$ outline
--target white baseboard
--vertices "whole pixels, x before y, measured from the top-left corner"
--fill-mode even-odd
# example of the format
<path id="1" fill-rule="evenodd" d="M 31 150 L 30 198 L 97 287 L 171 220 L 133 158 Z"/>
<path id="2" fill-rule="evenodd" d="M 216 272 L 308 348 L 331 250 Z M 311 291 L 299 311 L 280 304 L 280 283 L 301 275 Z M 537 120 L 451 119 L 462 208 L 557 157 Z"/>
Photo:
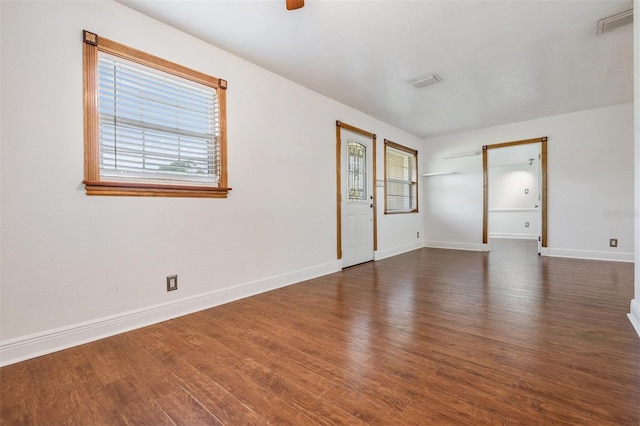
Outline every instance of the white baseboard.
<path id="1" fill-rule="evenodd" d="M 623 262 L 634 262 L 634 253 L 622 253 L 603 251 L 577 250 L 569 249 L 547 248 L 542 248 L 542 256 L 573 258 L 589 260 L 597 260 Z M 489 251 L 491 247 L 487 244 L 454 242 L 432 241 L 424 241 L 424 247 L 431 248 L 449 249 L 475 251 Z"/>
<path id="2" fill-rule="evenodd" d="M 424 241 L 424 247 L 429 248 L 452 249 L 456 250 L 477 251 L 489 251 L 488 245 L 480 243 L 449 242 L 437 241 Z"/>
<path id="3" fill-rule="evenodd" d="M 0 366 L 4 366 L 97 340 L 213 307 L 303 281 L 340 271 L 341 267 L 340 261 L 333 262 L 258 281 L 195 296 L 168 303 L 160 304 L 93 320 L 12 339 L 0 342 Z"/>
<path id="4" fill-rule="evenodd" d="M 512 239 L 530 239 L 537 240 L 538 236 L 536 234 L 516 233 L 490 233 L 489 238 Z"/>
<path id="5" fill-rule="evenodd" d="M 590 260 L 614 261 L 619 262 L 634 262 L 634 253 L 621 253 L 605 251 L 576 250 L 570 249 L 545 248 L 547 249 L 543 249 L 543 255 L 553 257 L 560 257 L 581 259 Z"/>
<path id="6" fill-rule="evenodd" d="M 393 248 L 386 250 L 379 250 L 374 253 L 374 260 L 378 261 L 383 259 L 401 254 L 418 249 L 422 248 L 423 244 L 421 240 L 417 240 L 417 242 L 411 244 Z"/>
<path id="7" fill-rule="evenodd" d="M 630 313 L 627 315 L 640 338 L 640 299 L 632 299 L 630 307 Z"/>

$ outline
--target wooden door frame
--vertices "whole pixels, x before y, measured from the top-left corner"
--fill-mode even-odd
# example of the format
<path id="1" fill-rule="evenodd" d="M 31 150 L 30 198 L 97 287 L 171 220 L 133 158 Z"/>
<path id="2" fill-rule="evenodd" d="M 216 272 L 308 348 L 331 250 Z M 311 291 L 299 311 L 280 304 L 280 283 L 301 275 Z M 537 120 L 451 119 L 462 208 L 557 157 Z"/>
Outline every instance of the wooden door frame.
<path id="1" fill-rule="evenodd" d="M 377 251 L 377 208 L 376 171 L 376 136 L 375 134 L 337 120 L 336 123 L 336 182 L 337 222 L 337 260 L 342 259 L 342 211 L 341 207 L 342 199 L 341 146 L 341 129 L 343 129 L 356 133 L 372 140 L 372 169 L 371 184 L 373 200 L 373 251 Z"/>
<path id="2" fill-rule="evenodd" d="M 488 186 L 488 150 L 521 145 L 541 143 L 541 168 L 542 176 L 541 201 L 542 214 L 541 233 L 541 247 L 547 248 L 547 205 L 548 197 L 547 168 L 547 136 L 538 138 L 508 142 L 489 145 L 483 145 L 482 150 L 483 174 L 483 233 L 482 238 L 483 244 L 488 244 L 488 217 L 489 213 Z"/>

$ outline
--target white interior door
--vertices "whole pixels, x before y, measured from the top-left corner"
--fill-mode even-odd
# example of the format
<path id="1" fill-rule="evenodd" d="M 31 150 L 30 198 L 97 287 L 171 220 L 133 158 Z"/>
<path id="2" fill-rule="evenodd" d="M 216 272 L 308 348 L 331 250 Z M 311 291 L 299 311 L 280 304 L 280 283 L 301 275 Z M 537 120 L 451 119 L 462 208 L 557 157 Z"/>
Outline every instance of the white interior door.
<path id="1" fill-rule="evenodd" d="M 373 260 L 374 254 L 373 238 L 374 234 L 373 217 L 374 208 L 373 201 L 373 169 L 372 140 L 349 130 L 341 129 L 341 175 L 342 179 L 341 188 L 341 216 L 342 266 L 346 267 Z"/>

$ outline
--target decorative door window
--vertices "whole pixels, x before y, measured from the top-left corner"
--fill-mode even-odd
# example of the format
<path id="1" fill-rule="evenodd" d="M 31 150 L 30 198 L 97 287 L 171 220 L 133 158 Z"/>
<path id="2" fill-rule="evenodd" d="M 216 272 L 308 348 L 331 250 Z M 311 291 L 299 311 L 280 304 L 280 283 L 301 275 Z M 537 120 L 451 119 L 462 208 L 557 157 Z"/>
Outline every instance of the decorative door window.
<path id="1" fill-rule="evenodd" d="M 367 181 L 366 146 L 360 143 L 353 141 L 348 141 L 348 153 L 347 157 L 348 165 L 348 202 L 353 203 L 360 203 L 367 202 Z"/>

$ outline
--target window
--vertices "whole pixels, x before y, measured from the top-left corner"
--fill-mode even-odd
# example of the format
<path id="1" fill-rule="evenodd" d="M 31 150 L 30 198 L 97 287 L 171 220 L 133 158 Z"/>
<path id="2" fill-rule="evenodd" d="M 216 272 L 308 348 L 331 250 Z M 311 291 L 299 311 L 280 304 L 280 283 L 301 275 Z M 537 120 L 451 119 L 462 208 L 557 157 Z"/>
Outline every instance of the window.
<path id="1" fill-rule="evenodd" d="M 385 213 L 412 213 L 418 211 L 417 196 L 417 151 L 389 141 L 385 139 Z"/>
<path id="2" fill-rule="evenodd" d="M 84 31 L 85 146 L 85 174 L 84 181 L 87 195 L 166 196 L 224 198 L 228 195 L 226 157 L 226 81 L 212 77 Z"/>

